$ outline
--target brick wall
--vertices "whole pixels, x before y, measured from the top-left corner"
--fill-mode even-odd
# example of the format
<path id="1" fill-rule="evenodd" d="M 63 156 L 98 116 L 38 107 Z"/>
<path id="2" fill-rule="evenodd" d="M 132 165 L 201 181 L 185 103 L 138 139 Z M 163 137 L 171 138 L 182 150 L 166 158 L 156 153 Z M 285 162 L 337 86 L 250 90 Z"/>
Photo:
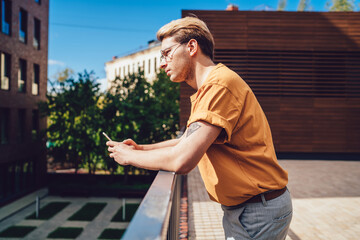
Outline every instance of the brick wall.
<path id="1" fill-rule="evenodd" d="M 46 172 L 46 163 L 45 142 L 41 141 L 33 140 L 31 131 L 33 124 L 32 116 L 33 110 L 38 109 L 37 102 L 46 100 L 47 82 L 48 37 L 49 5 L 49 0 L 41 0 L 39 4 L 32 0 L 10 0 L 11 10 L 10 36 L 0 31 L 0 53 L 5 53 L 10 55 L 10 69 L 9 90 L 0 90 L 0 108 L 9 110 L 8 133 L 8 144 L 0 144 L 0 168 L 10 168 L 14 166 L 15 170 L 25 162 L 32 161 L 36 175 L 36 187 L 41 185 Z M 19 13 L 20 9 L 27 11 L 27 42 L 24 43 L 19 40 Z M 26 79 L 25 92 L 18 92 L 18 81 L 19 59 L 26 60 Z M 32 95 L 33 68 L 34 64 L 38 64 L 40 68 L 39 77 L 39 95 Z M 33 45 L 34 29 L 34 17 L 40 20 L 40 49 L 35 49 Z M 18 124 L 19 120 L 19 109 L 25 110 L 24 129 L 24 134 L 23 141 L 19 141 L 17 136 L 19 128 Z M 39 130 L 46 129 L 46 119 L 42 118 L 39 122 Z M 9 171 L 5 170 L 4 175 Z"/>

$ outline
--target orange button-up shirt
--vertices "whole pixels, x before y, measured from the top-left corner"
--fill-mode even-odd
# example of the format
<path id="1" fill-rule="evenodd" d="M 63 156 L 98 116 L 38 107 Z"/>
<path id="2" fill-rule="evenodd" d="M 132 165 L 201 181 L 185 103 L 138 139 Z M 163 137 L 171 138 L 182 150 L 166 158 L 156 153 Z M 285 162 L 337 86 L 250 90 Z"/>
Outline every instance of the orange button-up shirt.
<path id="1" fill-rule="evenodd" d="M 265 115 L 253 92 L 240 76 L 222 64 L 218 64 L 210 73 L 205 81 L 195 94 L 191 96 L 191 114 L 187 124 L 188 126 L 192 123 L 201 120 L 213 125 L 223 128 L 223 130 L 215 142 L 211 145 L 198 164 L 200 172 L 210 198 L 215 201 L 227 206 L 231 206 L 239 204 L 254 196 L 266 191 L 280 189 L 286 186 L 288 181 L 288 174 L 278 163 L 274 148 L 272 137 L 269 125 Z"/>

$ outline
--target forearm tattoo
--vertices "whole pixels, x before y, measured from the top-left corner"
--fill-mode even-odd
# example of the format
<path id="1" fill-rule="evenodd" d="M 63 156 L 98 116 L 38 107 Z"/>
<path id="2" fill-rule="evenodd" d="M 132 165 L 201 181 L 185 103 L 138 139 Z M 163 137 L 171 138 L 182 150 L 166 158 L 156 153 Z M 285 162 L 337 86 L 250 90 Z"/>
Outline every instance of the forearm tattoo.
<path id="1" fill-rule="evenodd" d="M 186 132 L 186 137 L 188 137 L 194 132 L 200 128 L 202 126 L 197 122 L 193 122 L 195 123 L 191 123 L 188 128 Z"/>

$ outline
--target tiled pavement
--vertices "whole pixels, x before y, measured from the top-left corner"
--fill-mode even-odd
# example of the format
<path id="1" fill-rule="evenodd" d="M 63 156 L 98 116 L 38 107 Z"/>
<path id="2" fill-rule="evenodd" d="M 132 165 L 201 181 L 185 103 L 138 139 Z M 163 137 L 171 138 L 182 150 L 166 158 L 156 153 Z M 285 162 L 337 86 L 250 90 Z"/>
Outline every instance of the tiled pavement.
<path id="1" fill-rule="evenodd" d="M 65 198 L 50 196 L 45 198 L 41 201 L 41 205 L 43 206 L 50 202 L 57 202 L 62 201 L 67 202 L 71 202 L 68 206 L 49 220 L 26 220 L 25 218 L 29 215 L 34 212 L 34 203 L 10 217 L 2 221 L 0 225 L 0 232 L 9 227 L 14 225 L 19 226 L 36 226 L 37 228 L 22 239 L 33 240 L 47 239 L 47 235 L 59 227 L 80 227 L 84 228 L 81 234 L 75 239 L 80 240 L 84 240 L 97 239 L 101 232 L 106 228 L 126 229 L 128 222 L 111 222 L 111 219 L 119 208 L 122 206 L 122 199 L 114 198 Z M 88 202 L 103 202 L 108 204 L 105 207 L 94 220 L 90 222 L 84 221 L 68 221 L 67 219 Z M 140 203 L 141 199 L 126 199 L 126 203 Z M 4 240 L 8 238 L 0 238 L 0 240 Z M 16 238 L 11 238 L 12 240 L 16 240 Z"/>
<path id="2" fill-rule="evenodd" d="M 292 195 L 294 213 L 287 240 L 351 240 L 360 239 L 360 161 L 317 161 L 295 160 L 280 160 L 280 164 L 289 172 L 289 182 L 288 187 Z M 222 227 L 222 211 L 219 204 L 210 201 L 204 188 L 199 172 L 196 167 L 188 176 L 189 220 L 189 239 L 224 239 L 224 235 Z"/>
<path id="3" fill-rule="evenodd" d="M 343 240 L 351 240 L 360 239 L 360 161 L 315 161 L 281 160 L 280 164 L 289 171 L 289 188 L 293 198 L 294 215 L 290 228 L 289 235 L 286 240 Z M 48 234 L 59 226 L 77 226 L 85 228 L 83 232 L 77 239 L 96 239 L 104 228 L 116 228 L 121 229 L 126 228 L 128 223 L 113 223 L 109 221 L 114 214 L 114 209 L 119 209 L 122 203 L 122 199 L 106 198 L 59 198 L 50 196 L 42 199 L 42 206 L 51 201 L 72 201 L 69 205 L 61 212 L 48 221 L 32 220 L 23 220 L 34 211 L 34 204 L 26 208 L 1 222 L 0 227 L 1 231 L 13 225 L 39 226 L 36 230 L 27 235 L 25 239 L 45 239 Z M 198 171 L 197 168 L 188 175 L 189 223 L 189 239 L 205 239 L 209 240 L 216 239 L 224 239 L 222 224 L 222 210 L 218 204 L 209 200 Z M 106 206 L 93 222 L 82 222 L 66 221 L 70 216 L 88 202 L 108 202 Z M 138 202 L 141 200 L 129 200 L 133 201 Z"/>

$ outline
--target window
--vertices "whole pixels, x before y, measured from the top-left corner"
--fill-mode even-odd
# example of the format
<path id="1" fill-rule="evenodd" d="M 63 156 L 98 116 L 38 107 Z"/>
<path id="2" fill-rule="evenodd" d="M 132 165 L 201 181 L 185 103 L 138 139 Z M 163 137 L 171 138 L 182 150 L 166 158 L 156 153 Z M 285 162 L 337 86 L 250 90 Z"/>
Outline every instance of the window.
<path id="1" fill-rule="evenodd" d="M 36 18 L 34 18 L 34 30 L 33 47 L 37 50 L 41 49 L 40 48 L 40 20 L 39 20 Z"/>
<path id="2" fill-rule="evenodd" d="M 145 74 L 145 59 L 142 64 L 142 69 L 144 72 Z"/>
<path id="3" fill-rule="evenodd" d="M 15 180 L 15 176 L 14 171 L 15 169 L 14 164 L 10 164 L 8 165 L 7 174 L 8 172 L 7 176 L 7 180 L 6 180 L 8 184 L 7 187 L 8 187 L 7 190 L 7 195 L 11 195 L 14 194 L 15 186 L 14 188 Z"/>
<path id="4" fill-rule="evenodd" d="M 34 64 L 33 69 L 33 75 L 32 90 L 32 94 L 35 95 L 39 95 L 39 90 L 40 74 L 40 68 L 38 64 Z"/>
<path id="5" fill-rule="evenodd" d="M 35 140 L 38 138 L 39 126 L 39 111 L 37 110 L 33 110 L 32 113 L 32 139 Z"/>
<path id="6" fill-rule="evenodd" d="M 155 56 L 154 61 L 154 71 L 156 74 L 157 70 L 157 61 L 155 60 L 157 60 Z"/>
<path id="7" fill-rule="evenodd" d="M 24 109 L 19 109 L 18 111 L 18 115 L 17 138 L 17 142 L 19 143 L 23 143 L 25 140 L 25 134 L 26 114 L 26 110 Z"/>
<path id="8" fill-rule="evenodd" d="M 150 75 L 151 69 L 151 59 L 149 59 L 148 62 L 148 72 Z"/>
<path id="9" fill-rule="evenodd" d="M 0 203 L 1 201 L 1 200 L 5 198 L 6 190 L 5 192 L 6 186 L 6 177 L 7 171 L 6 173 L 7 167 L 6 169 L 5 164 L 1 164 L 0 167 Z"/>
<path id="10" fill-rule="evenodd" d="M 8 0 L 1 0 L 1 29 L 2 33 L 9 35 L 10 35 L 11 25 L 11 10 L 10 1 Z"/>
<path id="11" fill-rule="evenodd" d="M 125 73 L 125 66 L 123 66 L 123 76 L 122 76 L 124 79 L 126 74 Z"/>
<path id="12" fill-rule="evenodd" d="M 27 41 L 27 12 L 25 10 L 21 9 L 20 8 L 19 17 L 19 39 L 21 42 L 26 43 Z"/>
<path id="13" fill-rule="evenodd" d="M 1 65 L 0 71 L 1 85 L 1 90 L 8 90 L 10 89 L 9 85 L 10 81 L 10 55 L 5 53 L 1 53 L 0 63 Z"/>
<path id="14" fill-rule="evenodd" d="M 25 92 L 26 90 L 26 61 L 22 59 L 20 59 L 19 62 L 18 79 L 18 92 Z"/>
<path id="15" fill-rule="evenodd" d="M 0 108 L 0 144 L 7 144 L 9 141 L 9 110 L 4 108 Z"/>

